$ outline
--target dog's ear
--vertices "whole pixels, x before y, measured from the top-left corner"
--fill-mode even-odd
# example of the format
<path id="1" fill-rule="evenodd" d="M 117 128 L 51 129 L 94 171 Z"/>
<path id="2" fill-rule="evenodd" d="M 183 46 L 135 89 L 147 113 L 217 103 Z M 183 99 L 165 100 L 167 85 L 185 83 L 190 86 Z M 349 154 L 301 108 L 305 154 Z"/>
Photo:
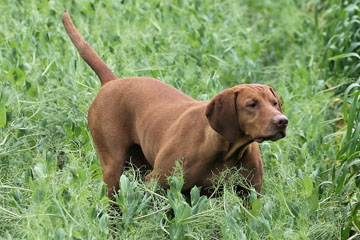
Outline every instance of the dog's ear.
<path id="1" fill-rule="evenodd" d="M 271 86 L 269 86 L 269 88 L 272 93 L 278 102 L 279 108 L 280 108 L 280 112 L 282 112 L 282 102 L 279 96 Z"/>
<path id="2" fill-rule="evenodd" d="M 228 89 L 219 94 L 215 96 L 207 106 L 206 112 L 206 116 L 208 119 L 210 125 L 213 129 L 224 137 L 231 142 L 235 142 L 241 137 L 241 133 L 238 121 L 237 115 L 236 104 L 236 100 L 238 93 L 233 91 L 232 89 Z"/>

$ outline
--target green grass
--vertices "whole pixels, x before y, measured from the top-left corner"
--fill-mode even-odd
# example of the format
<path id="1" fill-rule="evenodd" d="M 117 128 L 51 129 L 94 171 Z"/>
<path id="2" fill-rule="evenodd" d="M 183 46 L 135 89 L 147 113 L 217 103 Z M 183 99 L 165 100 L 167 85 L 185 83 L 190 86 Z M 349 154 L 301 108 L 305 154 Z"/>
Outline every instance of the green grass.
<path id="1" fill-rule="evenodd" d="M 353 55 L 347 58 L 340 54 L 355 53 L 359 48 L 350 45 L 359 39 L 355 33 L 331 45 L 330 37 L 356 27 L 335 22 L 341 12 L 352 11 L 342 19 L 357 18 L 355 11 L 331 1 L 326 4 L 321 1 L 252 0 L 200 1 L 109 1 L 5 1 L 0 2 L 1 21 L 0 33 L 0 237 L 7 239 L 104 239 L 110 238 L 133 239 L 291 239 L 340 239 L 359 234 L 359 185 L 359 145 L 357 132 L 359 128 L 359 89 L 355 86 L 344 95 L 344 91 L 359 71 L 357 57 Z M 62 26 L 61 15 L 64 9 L 68 10 L 74 22 L 82 34 L 119 77 L 138 76 L 152 76 L 174 86 L 196 99 L 210 99 L 225 88 L 242 83 L 260 83 L 272 85 L 282 98 L 284 111 L 290 122 L 287 138 L 276 142 L 261 143 L 265 171 L 262 197 L 258 200 L 250 196 L 247 204 L 234 193 L 231 186 L 241 179 L 230 169 L 218 181 L 226 186 L 222 197 L 208 199 L 198 196 L 196 188 L 187 202 L 179 192 L 182 181 L 181 173 L 171 178 L 171 190 L 161 189 L 158 185 L 145 186 L 134 168 L 127 171 L 117 201 L 124 214 L 120 216 L 111 213 L 100 166 L 87 125 L 87 111 L 100 86 L 100 82 L 92 71 L 80 58 Z M 350 1 L 357 6 L 359 1 Z"/>

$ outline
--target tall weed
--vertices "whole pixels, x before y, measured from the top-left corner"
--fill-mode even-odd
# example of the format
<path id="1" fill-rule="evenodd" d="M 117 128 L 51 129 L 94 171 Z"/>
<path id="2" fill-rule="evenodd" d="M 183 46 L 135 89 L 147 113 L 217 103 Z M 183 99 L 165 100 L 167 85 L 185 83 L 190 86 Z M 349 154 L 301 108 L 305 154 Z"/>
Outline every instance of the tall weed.
<path id="1" fill-rule="evenodd" d="M 355 233 L 360 233 L 360 84 L 360 80 L 352 84 L 346 89 L 343 104 L 343 114 L 346 125 L 340 132 L 342 136 L 340 143 L 340 148 L 337 154 L 337 161 L 332 166 L 332 170 L 331 172 L 333 184 L 333 189 L 335 193 L 345 197 L 343 198 L 348 210 L 348 220 L 344 228 L 343 227 L 342 237 L 346 238 Z"/>
<path id="2" fill-rule="evenodd" d="M 326 78 L 335 83 L 342 86 L 335 92 L 341 97 L 343 94 L 342 115 L 341 121 L 344 121 L 345 126 L 337 132 L 331 135 L 340 136 L 336 157 L 331 165 L 329 173 L 329 179 L 331 184 L 330 193 L 342 203 L 346 212 L 346 221 L 343 226 L 341 235 L 343 239 L 360 234 L 360 145 L 360 77 L 360 57 L 359 53 L 360 47 L 360 0 L 340 1 L 330 0 L 332 1 L 319 1 L 317 7 L 317 13 L 316 18 L 318 18 L 318 10 L 322 11 L 322 20 L 326 21 L 319 28 L 326 44 L 323 56 L 322 63 Z M 355 78 L 358 78 L 357 82 L 353 82 Z"/>
<path id="3" fill-rule="evenodd" d="M 336 76 L 341 76 L 351 78 L 355 78 L 359 76 L 360 72 L 360 57 L 359 53 L 360 47 L 360 18 L 359 14 L 360 10 L 360 0 L 339 1 L 335 0 L 325 1 L 321 0 L 316 9 L 324 11 L 322 17 L 325 22 L 323 26 L 321 26 L 321 33 L 323 36 L 326 43 L 326 46 L 324 51 L 322 63 L 325 68 L 325 74 L 327 78 L 334 78 Z"/>

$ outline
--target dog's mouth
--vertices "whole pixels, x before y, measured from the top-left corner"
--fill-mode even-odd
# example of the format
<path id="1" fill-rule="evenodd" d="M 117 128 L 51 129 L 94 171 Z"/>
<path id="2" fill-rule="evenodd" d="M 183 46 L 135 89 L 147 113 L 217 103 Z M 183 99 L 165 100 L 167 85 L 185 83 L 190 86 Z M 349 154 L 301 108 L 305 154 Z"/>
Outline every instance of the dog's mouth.
<path id="1" fill-rule="evenodd" d="M 255 141 L 259 143 L 263 142 L 264 141 L 270 140 L 272 141 L 276 141 L 280 139 L 285 137 L 286 136 L 286 132 L 285 131 L 281 131 L 275 134 L 275 135 L 263 137 L 257 137 L 253 139 Z"/>

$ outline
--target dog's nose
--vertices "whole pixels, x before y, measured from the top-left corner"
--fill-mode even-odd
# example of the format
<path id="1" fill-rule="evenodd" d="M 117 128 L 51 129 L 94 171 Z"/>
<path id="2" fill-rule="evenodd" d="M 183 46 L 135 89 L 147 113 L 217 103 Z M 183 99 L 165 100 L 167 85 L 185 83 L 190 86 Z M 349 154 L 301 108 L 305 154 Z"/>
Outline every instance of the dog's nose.
<path id="1" fill-rule="evenodd" d="M 281 127 L 286 127 L 288 124 L 288 120 L 286 116 L 284 115 L 277 115 L 273 118 L 273 122 L 276 126 Z"/>

